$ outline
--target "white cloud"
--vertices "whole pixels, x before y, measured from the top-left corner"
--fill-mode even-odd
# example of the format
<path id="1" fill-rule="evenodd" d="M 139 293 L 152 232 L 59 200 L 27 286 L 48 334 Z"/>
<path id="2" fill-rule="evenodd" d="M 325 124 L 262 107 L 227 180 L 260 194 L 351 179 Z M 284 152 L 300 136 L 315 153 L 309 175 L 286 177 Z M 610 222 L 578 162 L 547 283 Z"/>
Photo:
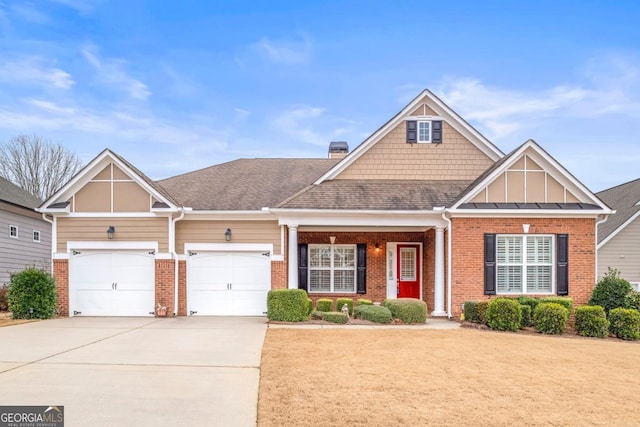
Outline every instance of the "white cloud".
<path id="1" fill-rule="evenodd" d="M 97 72 L 98 78 L 106 84 L 117 87 L 121 89 L 128 94 L 131 98 L 139 100 L 146 100 L 152 93 L 146 84 L 130 76 L 125 70 L 125 66 L 124 61 L 116 59 L 104 59 L 99 57 L 95 47 L 90 44 L 81 49 L 81 52 L 89 64 L 91 64 Z"/>
<path id="2" fill-rule="evenodd" d="M 69 89 L 75 82 L 70 74 L 61 69 L 47 65 L 45 59 L 35 56 L 27 56 L 29 57 L 7 58 L 0 63 L 0 81 L 11 83 L 29 84 L 62 89 Z"/>
<path id="3" fill-rule="evenodd" d="M 235 114 L 235 120 L 238 121 L 242 121 L 248 118 L 251 114 L 252 113 L 248 110 L 236 107 L 233 110 Z"/>
<path id="4" fill-rule="evenodd" d="M 255 57 L 260 58 L 274 64 L 290 66 L 303 65 L 307 65 L 311 62 L 312 48 L 312 44 L 308 36 L 303 34 L 301 40 L 285 41 L 276 41 L 272 40 L 267 37 L 262 37 L 260 40 L 247 47 L 244 52 L 236 55 L 235 60 L 240 67 L 245 67 L 247 63 L 252 61 Z"/>

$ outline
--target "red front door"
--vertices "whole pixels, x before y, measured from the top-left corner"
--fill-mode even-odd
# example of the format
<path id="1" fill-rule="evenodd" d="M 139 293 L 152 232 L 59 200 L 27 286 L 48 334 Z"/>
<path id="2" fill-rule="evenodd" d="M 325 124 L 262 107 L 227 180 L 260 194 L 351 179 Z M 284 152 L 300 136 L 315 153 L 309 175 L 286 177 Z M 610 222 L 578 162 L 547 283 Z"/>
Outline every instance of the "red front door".
<path id="1" fill-rule="evenodd" d="M 397 268 L 398 298 L 420 298 L 420 274 L 419 245 L 397 245 Z"/>

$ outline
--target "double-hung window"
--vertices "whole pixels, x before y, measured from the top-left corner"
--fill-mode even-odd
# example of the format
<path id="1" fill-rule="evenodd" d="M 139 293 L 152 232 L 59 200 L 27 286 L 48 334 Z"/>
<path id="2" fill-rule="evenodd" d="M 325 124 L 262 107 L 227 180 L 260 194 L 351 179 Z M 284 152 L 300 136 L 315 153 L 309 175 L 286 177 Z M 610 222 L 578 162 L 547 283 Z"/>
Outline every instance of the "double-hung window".
<path id="1" fill-rule="evenodd" d="M 418 143 L 431 143 L 432 140 L 431 135 L 431 121 L 418 121 Z"/>
<path id="2" fill-rule="evenodd" d="M 553 292 L 553 237 L 548 235 L 498 235 L 496 240 L 497 294 L 549 294 Z"/>
<path id="3" fill-rule="evenodd" d="M 309 292 L 338 293 L 356 293 L 356 245 L 309 245 L 309 277 L 308 284 Z"/>

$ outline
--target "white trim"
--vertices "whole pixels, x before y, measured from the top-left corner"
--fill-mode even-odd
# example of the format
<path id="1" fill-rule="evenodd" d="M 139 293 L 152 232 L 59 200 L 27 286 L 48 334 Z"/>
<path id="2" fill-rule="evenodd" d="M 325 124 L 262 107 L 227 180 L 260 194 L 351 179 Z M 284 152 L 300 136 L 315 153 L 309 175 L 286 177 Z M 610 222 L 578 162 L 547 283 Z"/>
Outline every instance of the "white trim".
<path id="1" fill-rule="evenodd" d="M 362 210 L 302 210 L 278 209 L 273 211 L 277 214 L 279 225 L 314 226 L 349 227 L 355 226 L 372 227 L 417 227 L 425 230 L 435 226 L 442 226 L 446 224 L 442 219 L 439 212 L 431 211 L 384 211 Z"/>
<path id="2" fill-rule="evenodd" d="M 155 258 L 155 259 L 160 260 L 171 260 L 172 258 L 172 257 L 171 253 L 156 253 Z"/>
<path id="3" fill-rule="evenodd" d="M 432 142 L 432 120 L 420 119 L 418 119 L 416 124 L 417 128 L 416 129 L 416 142 L 420 144 L 431 144 Z M 420 124 L 424 124 L 425 123 L 429 123 L 428 140 L 421 140 L 420 137 Z"/>
<path id="4" fill-rule="evenodd" d="M 622 224 L 619 226 L 601 242 L 597 244 L 597 249 L 601 248 L 612 239 L 625 228 L 629 225 L 637 218 L 640 216 L 640 210 L 639 210 Z M 596 237 L 597 239 L 597 234 Z"/>
<path id="5" fill-rule="evenodd" d="M 450 208 L 450 212 L 455 212 L 461 204 L 467 203 L 474 199 L 482 190 L 490 184 L 501 174 L 505 172 L 530 149 L 534 152 L 527 155 L 534 154 L 540 157 L 531 159 L 563 186 L 565 191 L 570 190 L 574 196 L 580 200 L 580 194 L 574 194 L 579 192 L 589 200 L 589 203 L 599 206 L 602 210 L 596 211 L 600 214 L 609 214 L 613 212 L 603 203 L 586 187 L 569 173 L 567 169 L 560 164 L 552 157 L 548 154 L 533 140 L 530 139 L 522 145 L 499 167 L 477 184 L 474 189 Z M 549 169 L 555 171 L 559 176 L 557 177 L 552 174 Z M 507 176 L 505 173 L 505 193 L 506 195 Z M 574 187 L 569 189 L 570 186 Z"/>
<path id="6" fill-rule="evenodd" d="M 338 163 L 313 183 L 319 184 L 327 180 L 333 179 L 343 171 L 404 120 L 407 115 L 412 113 L 420 104 L 427 105 L 433 110 L 445 121 L 478 148 L 494 162 L 504 157 L 504 154 L 494 145 L 466 122 L 454 111 L 440 100 L 429 90 L 425 89 L 388 122 L 362 142 L 361 144 Z"/>
<path id="7" fill-rule="evenodd" d="M 396 294 L 395 298 L 397 298 L 398 280 L 397 262 L 400 255 L 400 251 L 398 251 L 398 245 L 418 245 L 419 247 L 418 255 L 420 262 L 420 267 L 418 268 L 419 280 L 420 300 L 423 300 L 424 296 L 423 294 L 424 280 L 424 271 L 425 267 L 424 262 L 424 255 L 423 246 L 422 242 L 388 242 L 387 245 L 393 245 L 394 249 L 394 264 L 395 276 Z M 388 287 L 388 275 L 387 266 L 385 262 L 385 274 L 387 285 Z"/>
<path id="8" fill-rule="evenodd" d="M 556 235 L 547 233 L 539 234 L 500 233 L 496 233 L 496 261 L 495 265 L 496 269 L 496 296 L 515 295 L 555 295 L 557 287 L 556 278 Z M 527 285 L 527 268 L 529 265 L 527 262 L 527 240 L 531 238 L 536 238 L 539 237 L 547 237 L 551 239 L 551 247 L 550 262 L 551 270 L 550 274 L 551 288 L 550 292 L 529 291 Z M 521 248 L 522 262 L 519 264 L 498 264 L 497 243 L 499 237 L 518 237 L 522 238 L 521 243 Z M 522 284 L 522 288 L 520 292 L 498 292 L 497 272 L 500 265 L 518 265 L 522 267 L 521 276 Z M 547 264 L 542 265 L 546 266 Z"/>
<path id="9" fill-rule="evenodd" d="M 357 274 L 358 270 L 357 261 L 358 257 L 357 248 L 357 244 L 341 244 L 312 243 L 308 244 L 309 258 L 311 258 L 311 249 L 314 247 L 329 247 L 331 252 L 330 259 L 330 267 L 312 267 L 310 262 L 308 263 L 307 270 L 307 292 L 310 294 L 356 294 L 358 287 L 358 280 Z M 319 271 L 330 271 L 330 291 L 311 291 L 311 274 L 312 270 Z M 337 248 L 348 248 L 353 250 L 354 258 L 354 263 L 352 268 L 346 267 L 335 267 L 334 260 L 334 250 Z M 353 271 L 353 291 L 335 291 L 335 273 L 338 271 Z"/>
<path id="10" fill-rule="evenodd" d="M 164 217 L 168 215 L 161 215 L 151 212 L 134 212 L 124 213 L 102 212 L 83 212 L 81 213 L 69 213 L 63 216 L 66 218 L 132 218 L 155 218 Z M 52 212 L 46 211 L 47 214 Z"/>
<path id="11" fill-rule="evenodd" d="M 298 231 L 305 232 L 326 232 L 330 231 L 337 232 L 383 232 L 387 233 L 394 232 L 423 232 L 437 226 L 387 226 L 383 227 L 379 226 L 359 226 L 355 227 L 341 226 L 300 226 Z"/>
<path id="12" fill-rule="evenodd" d="M 41 231 L 33 229 L 32 232 L 33 242 L 37 243 L 41 243 Z M 37 232 L 38 233 L 38 237 L 36 240 L 35 236 Z"/>
<path id="13" fill-rule="evenodd" d="M 285 260 L 284 255 L 272 255 L 271 257 L 271 261 L 283 261 Z"/>
<path id="14" fill-rule="evenodd" d="M 153 250 L 158 252 L 158 241 L 67 241 L 67 251 L 70 252 L 73 250 L 80 250 L 84 249 L 89 250 Z"/>
<path id="15" fill-rule="evenodd" d="M 240 210 L 236 211 L 230 210 L 213 211 L 207 210 L 186 210 L 186 214 L 184 220 L 205 220 L 209 219 L 218 220 L 235 220 L 239 221 L 248 220 L 275 220 L 276 218 L 270 210 Z"/>
<path id="16" fill-rule="evenodd" d="M 68 261 L 69 257 L 69 253 L 67 252 L 63 253 L 56 253 L 52 255 L 52 259 L 60 259 L 62 260 L 67 259 Z"/>
<path id="17" fill-rule="evenodd" d="M 268 251 L 272 256 L 273 252 L 273 244 L 257 244 L 235 243 L 185 243 L 184 247 L 186 256 L 189 251 L 207 251 L 230 252 L 251 252 Z"/>
<path id="18" fill-rule="evenodd" d="M 19 239 L 19 227 L 15 225 L 9 224 L 9 228 L 8 233 L 9 238 L 14 239 Z M 15 229 L 15 235 L 12 235 L 12 229 Z"/>

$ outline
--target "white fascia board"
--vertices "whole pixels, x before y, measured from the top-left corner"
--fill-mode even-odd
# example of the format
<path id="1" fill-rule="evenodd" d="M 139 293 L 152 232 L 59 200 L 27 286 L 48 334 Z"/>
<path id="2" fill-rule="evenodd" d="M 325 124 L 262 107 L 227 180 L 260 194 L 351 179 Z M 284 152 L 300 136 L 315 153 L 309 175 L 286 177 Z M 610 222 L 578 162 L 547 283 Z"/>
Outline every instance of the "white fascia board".
<path id="1" fill-rule="evenodd" d="M 304 210 L 272 209 L 278 218 L 279 225 L 296 226 L 333 226 L 406 227 L 428 227 L 445 225 L 440 212 L 428 211 L 385 211 L 363 210 Z"/>
<path id="2" fill-rule="evenodd" d="M 45 207 L 41 208 L 35 208 L 35 211 L 40 213 L 59 214 L 66 214 L 70 213 L 70 204 L 65 208 L 49 209 Z"/>
<path id="3" fill-rule="evenodd" d="M 600 249 L 602 247 L 612 239 L 625 228 L 629 225 L 640 216 L 640 210 L 633 215 L 626 221 L 617 228 L 610 234 L 601 242 L 597 244 L 597 249 Z"/>
<path id="4" fill-rule="evenodd" d="M 212 210 L 193 210 L 191 211 L 186 211 L 183 220 L 235 220 L 239 221 L 248 220 L 276 220 L 275 214 L 267 210 L 223 210 L 225 211 L 220 210 L 216 211 Z"/>
<path id="5" fill-rule="evenodd" d="M 80 213 L 69 213 L 63 216 L 66 218 L 158 218 L 171 217 L 170 213 L 166 212 L 161 213 L 147 212 L 130 212 L 126 213 L 122 212 L 117 213 L 109 212 L 82 212 Z"/>

